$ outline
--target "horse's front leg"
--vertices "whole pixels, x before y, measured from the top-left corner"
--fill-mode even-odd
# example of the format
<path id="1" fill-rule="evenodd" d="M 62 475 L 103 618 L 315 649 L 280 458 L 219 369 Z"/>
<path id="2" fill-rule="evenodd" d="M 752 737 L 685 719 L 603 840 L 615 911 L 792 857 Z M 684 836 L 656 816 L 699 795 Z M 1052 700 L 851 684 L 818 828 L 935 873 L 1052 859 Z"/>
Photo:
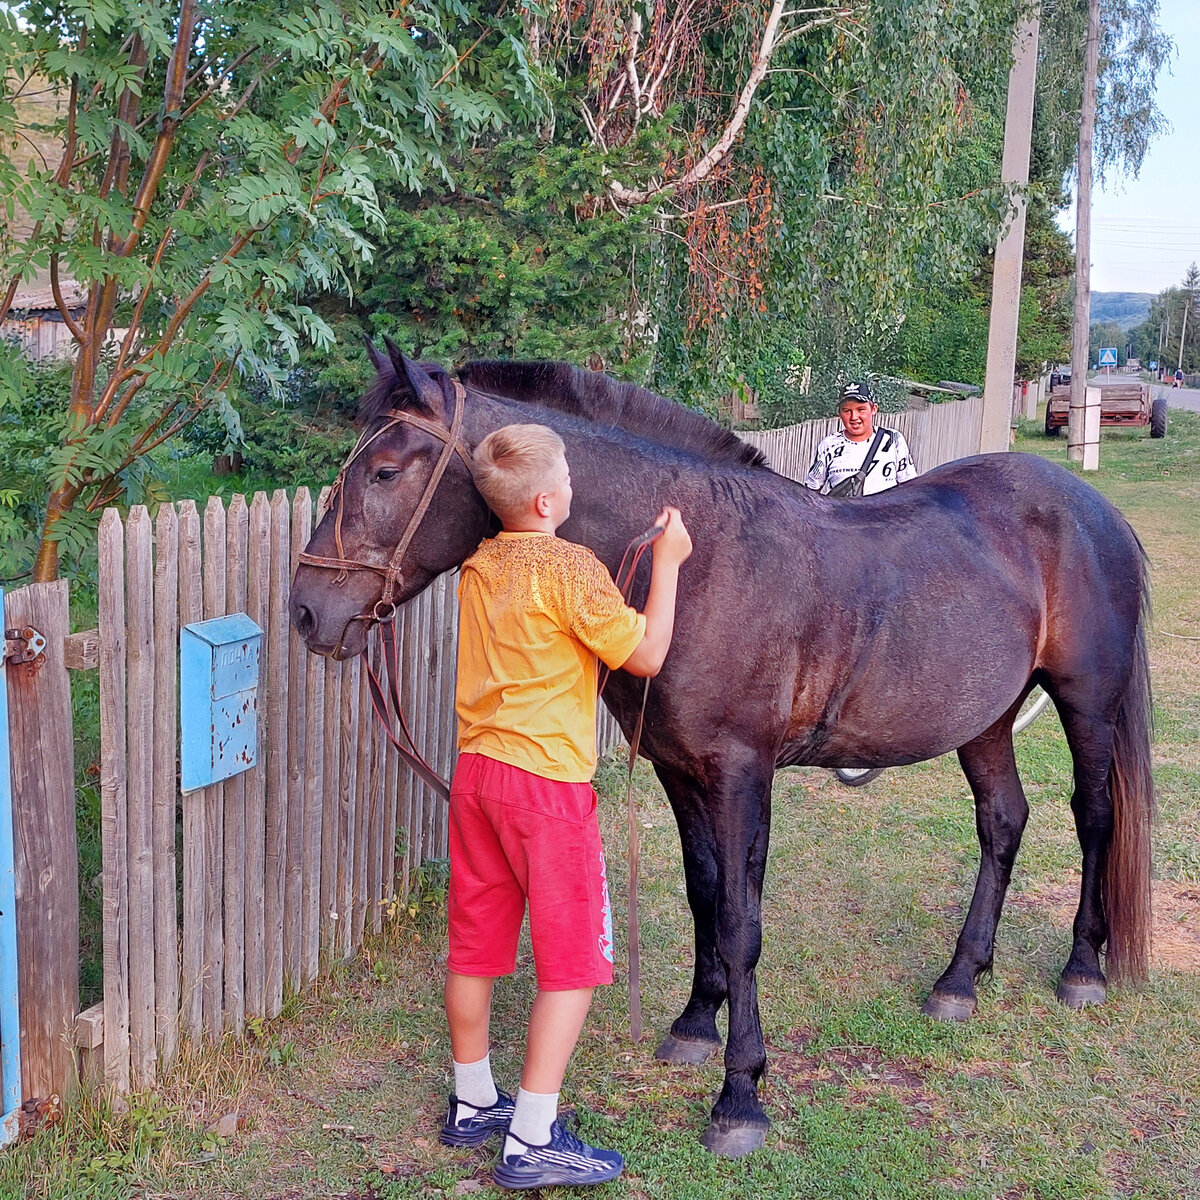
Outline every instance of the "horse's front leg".
<path id="1" fill-rule="evenodd" d="M 715 1154 L 736 1158 L 762 1146 L 769 1123 L 758 1096 L 758 1083 L 767 1065 L 757 998 L 755 972 L 761 949 L 761 894 L 768 849 L 772 764 L 744 750 L 739 755 L 717 756 L 708 765 L 708 799 L 714 836 L 717 867 L 716 950 L 727 976 L 729 1015 L 724 1082 L 702 1141 Z"/>
<path id="2" fill-rule="evenodd" d="M 726 997 L 728 985 L 725 966 L 716 951 L 717 865 L 712 824 L 703 787 L 691 778 L 658 765 L 654 767 L 672 805 L 680 835 L 688 902 L 693 916 L 695 935 L 695 959 L 692 990 L 685 1007 L 656 1051 L 656 1059 L 677 1064 L 699 1064 L 721 1050 L 722 1043 L 716 1025 L 716 1014 Z"/>

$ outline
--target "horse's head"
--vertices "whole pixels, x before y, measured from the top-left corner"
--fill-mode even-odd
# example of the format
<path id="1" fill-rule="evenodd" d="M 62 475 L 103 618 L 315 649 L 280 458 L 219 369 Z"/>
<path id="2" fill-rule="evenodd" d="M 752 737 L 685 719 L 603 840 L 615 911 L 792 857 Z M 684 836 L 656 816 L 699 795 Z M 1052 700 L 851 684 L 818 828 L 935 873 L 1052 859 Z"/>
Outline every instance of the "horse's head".
<path id="1" fill-rule="evenodd" d="M 363 650 L 371 620 L 422 591 L 437 575 L 461 563 L 478 544 L 487 529 L 490 513 L 472 483 L 463 425 L 466 396 L 462 388 L 447 376 L 425 372 L 388 340 L 386 357 L 368 345 L 378 377 L 360 407 L 361 437 L 335 483 L 328 510 L 304 551 L 292 583 L 290 606 L 291 620 L 310 650 L 343 660 Z"/>

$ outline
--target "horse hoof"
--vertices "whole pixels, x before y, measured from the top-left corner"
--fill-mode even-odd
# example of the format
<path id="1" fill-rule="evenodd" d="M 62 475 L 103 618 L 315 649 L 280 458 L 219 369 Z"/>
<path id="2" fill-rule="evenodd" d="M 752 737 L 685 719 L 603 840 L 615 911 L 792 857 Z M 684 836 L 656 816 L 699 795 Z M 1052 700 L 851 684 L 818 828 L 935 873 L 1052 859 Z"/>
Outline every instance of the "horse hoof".
<path id="1" fill-rule="evenodd" d="M 1090 1005 L 1100 1005 L 1106 1002 L 1106 986 L 1100 981 L 1072 982 L 1062 979 L 1057 990 L 1057 998 L 1064 1006 L 1078 1010 Z"/>
<path id="2" fill-rule="evenodd" d="M 762 1147 L 765 1141 L 766 1126 L 743 1124 L 736 1125 L 720 1120 L 712 1120 L 701 1137 L 702 1144 L 712 1153 L 718 1156 L 733 1158 L 742 1157 Z"/>
<path id="3" fill-rule="evenodd" d="M 972 998 L 934 992 L 928 998 L 922 1007 L 922 1012 L 931 1018 L 944 1021 L 966 1021 L 972 1016 L 977 1002 Z"/>
<path id="4" fill-rule="evenodd" d="M 679 1038 L 673 1034 L 668 1034 L 655 1051 L 655 1058 L 660 1061 L 680 1065 L 699 1065 L 722 1050 L 721 1040 L 710 1040 Z"/>

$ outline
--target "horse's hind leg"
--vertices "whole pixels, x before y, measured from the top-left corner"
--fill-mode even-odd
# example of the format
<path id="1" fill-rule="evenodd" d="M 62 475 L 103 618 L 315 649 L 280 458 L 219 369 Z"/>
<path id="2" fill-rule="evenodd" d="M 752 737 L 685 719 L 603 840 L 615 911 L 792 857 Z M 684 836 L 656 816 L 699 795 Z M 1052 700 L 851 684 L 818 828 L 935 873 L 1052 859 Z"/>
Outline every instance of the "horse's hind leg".
<path id="1" fill-rule="evenodd" d="M 1113 724 L 1071 708 L 1068 698 L 1061 704 L 1060 713 L 1073 761 L 1074 784 L 1071 805 L 1082 853 L 1082 874 L 1079 907 L 1074 921 L 1072 949 L 1056 993 L 1061 1002 L 1073 1009 L 1106 1001 L 1106 982 L 1098 957 L 1108 935 L 1102 890 L 1102 882 L 1114 824 L 1113 806 L 1107 787 L 1113 744 Z"/>
<path id="2" fill-rule="evenodd" d="M 717 864 L 712 824 L 705 808 L 705 793 L 697 783 L 684 775 L 656 766 L 656 771 L 671 803 L 680 833 L 688 901 L 693 916 L 695 932 L 695 960 L 692 989 L 687 1004 L 656 1051 L 656 1057 L 663 1061 L 684 1064 L 699 1064 L 719 1051 L 722 1045 L 714 1017 L 727 996 L 727 973 L 716 951 Z"/>
<path id="3" fill-rule="evenodd" d="M 714 1153 L 735 1158 L 762 1146 L 769 1123 L 758 1096 L 758 1083 L 767 1065 L 757 998 L 755 973 L 762 946 L 761 893 L 768 849 L 772 760 L 746 747 L 731 747 L 709 759 L 707 774 L 707 801 L 715 837 L 716 879 L 716 951 L 728 979 L 728 1037 L 725 1053 L 725 1078 L 702 1141 Z"/>
<path id="4" fill-rule="evenodd" d="M 1011 735 L 1011 719 L 1005 719 L 957 752 L 974 796 L 981 861 L 970 908 L 949 966 L 936 983 L 922 1010 L 928 1015 L 940 1019 L 966 1020 L 973 1013 L 976 1004 L 975 981 L 992 966 L 995 934 L 1014 863 L 1029 812 L 1016 767 Z"/>

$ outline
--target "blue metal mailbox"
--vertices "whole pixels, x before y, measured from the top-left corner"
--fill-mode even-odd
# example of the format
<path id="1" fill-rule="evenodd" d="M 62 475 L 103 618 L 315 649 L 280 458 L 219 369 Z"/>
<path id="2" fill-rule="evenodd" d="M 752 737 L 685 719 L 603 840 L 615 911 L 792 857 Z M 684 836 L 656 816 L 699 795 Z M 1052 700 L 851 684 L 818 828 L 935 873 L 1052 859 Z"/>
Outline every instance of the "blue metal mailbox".
<path id="1" fill-rule="evenodd" d="M 189 792 L 231 777 L 255 765 L 257 757 L 257 697 L 262 631 L 244 612 L 183 626 L 180 638 L 181 791 Z"/>

